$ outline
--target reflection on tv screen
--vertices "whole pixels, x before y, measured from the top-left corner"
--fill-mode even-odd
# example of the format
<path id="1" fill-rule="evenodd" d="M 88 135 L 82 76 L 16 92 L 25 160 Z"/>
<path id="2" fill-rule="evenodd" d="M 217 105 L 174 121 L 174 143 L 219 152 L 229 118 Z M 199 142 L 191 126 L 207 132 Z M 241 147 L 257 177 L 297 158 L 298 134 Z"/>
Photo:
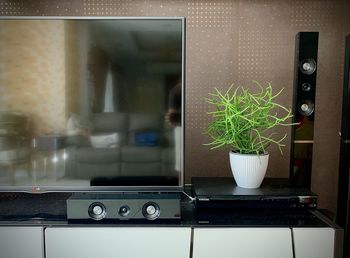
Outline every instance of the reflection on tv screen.
<path id="1" fill-rule="evenodd" d="M 32 189 L 61 190 L 91 190 L 146 189 L 156 187 L 174 188 L 181 187 L 183 179 L 182 162 L 182 138 L 181 117 L 183 85 L 183 19 L 105 19 L 84 20 L 52 19 L 0 19 L 0 190 L 28 190 Z"/>

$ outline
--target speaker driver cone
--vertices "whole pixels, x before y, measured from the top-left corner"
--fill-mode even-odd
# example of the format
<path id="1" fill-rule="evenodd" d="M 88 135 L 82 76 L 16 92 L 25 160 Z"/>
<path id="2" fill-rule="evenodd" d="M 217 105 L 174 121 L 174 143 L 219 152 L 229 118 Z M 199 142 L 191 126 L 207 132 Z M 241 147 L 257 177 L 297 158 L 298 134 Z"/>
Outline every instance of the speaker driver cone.
<path id="1" fill-rule="evenodd" d="M 302 100 L 298 105 L 298 111 L 300 115 L 305 116 L 309 116 L 313 114 L 314 110 L 314 103 L 309 100 Z"/>
<path id="2" fill-rule="evenodd" d="M 312 87 L 310 83 L 303 83 L 301 86 L 302 91 L 306 92 L 310 91 Z"/>
<path id="3" fill-rule="evenodd" d="M 314 73 L 316 69 L 316 63 L 314 59 L 304 59 L 306 60 L 302 60 L 300 64 L 300 69 L 303 74 L 305 74 L 310 75 Z"/>
<path id="4" fill-rule="evenodd" d="M 160 213 L 160 208 L 158 204 L 154 202 L 149 202 L 145 204 L 144 205 L 142 209 L 142 213 L 145 218 L 149 220 L 154 220 L 159 217 Z"/>
<path id="5" fill-rule="evenodd" d="M 104 205 L 102 203 L 98 202 L 95 202 L 91 204 L 88 209 L 88 213 L 90 217 L 91 218 L 95 220 L 102 220 L 106 215 L 106 209 Z"/>

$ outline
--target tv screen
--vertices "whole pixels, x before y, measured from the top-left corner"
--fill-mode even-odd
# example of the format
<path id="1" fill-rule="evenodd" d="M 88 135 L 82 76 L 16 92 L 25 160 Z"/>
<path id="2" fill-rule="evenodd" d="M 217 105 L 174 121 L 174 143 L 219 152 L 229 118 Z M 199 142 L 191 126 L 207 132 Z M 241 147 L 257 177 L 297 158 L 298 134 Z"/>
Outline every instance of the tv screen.
<path id="1" fill-rule="evenodd" d="M 0 19 L 0 191 L 26 191 L 30 192 L 45 191 L 180 191 L 183 186 L 183 138 L 184 18 L 99 18 L 23 17 Z"/>

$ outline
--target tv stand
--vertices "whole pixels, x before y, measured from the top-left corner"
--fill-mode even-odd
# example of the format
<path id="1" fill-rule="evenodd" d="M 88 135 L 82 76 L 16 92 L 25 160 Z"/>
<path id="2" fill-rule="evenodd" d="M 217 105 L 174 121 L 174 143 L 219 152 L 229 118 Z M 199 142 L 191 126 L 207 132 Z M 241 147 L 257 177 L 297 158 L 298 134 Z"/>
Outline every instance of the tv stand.
<path id="1" fill-rule="evenodd" d="M 105 219 L 98 221 L 90 219 L 77 223 L 73 220 L 65 220 L 65 205 L 66 201 L 63 197 L 70 193 L 53 193 L 36 196 L 41 200 L 18 193 L 15 198 L 10 199 L 8 194 L 3 194 L 5 198 L 0 198 L 0 202 L 5 208 L 0 215 L 0 243 L 1 257 L 12 258 L 52 258 L 101 257 L 109 258 L 116 257 L 133 258 L 137 257 L 150 258 L 158 257 L 177 258 L 208 258 L 217 257 L 226 258 L 230 257 L 261 258 L 342 258 L 342 238 L 343 230 L 316 210 L 295 213 L 288 210 L 270 211 L 263 212 L 255 210 L 239 210 L 230 212 L 223 210 L 216 210 L 209 214 L 195 208 L 194 203 L 188 200 L 181 202 L 181 219 L 173 220 L 158 219 L 151 221 L 146 219 L 112 220 L 113 223 L 104 223 Z M 155 193 L 143 194 L 147 196 Z M 38 215 L 44 219 L 37 219 Z M 51 216 L 46 217 L 44 212 Z"/>

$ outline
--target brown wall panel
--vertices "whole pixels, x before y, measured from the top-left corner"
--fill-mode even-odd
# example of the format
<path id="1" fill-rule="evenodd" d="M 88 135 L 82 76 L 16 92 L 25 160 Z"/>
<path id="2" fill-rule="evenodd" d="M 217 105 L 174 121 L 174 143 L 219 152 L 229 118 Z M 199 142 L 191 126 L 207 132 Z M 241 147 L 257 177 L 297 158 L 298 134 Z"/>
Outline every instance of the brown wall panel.
<path id="1" fill-rule="evenodd" d="M 279 100 L 289 107 L 292 103 L 295 35 L 300 31 L 320 31 L 317 82 L 314 155 L 313 159 L 312 188 L 320 197 L 320 207 L 335 211 L 338 173 L 338 159 L 339 141 L 338 134 L 340 122 L 344 46 L 345 35 L 350 34 L 350 18 L 346 11 L 350 9 L 349 0 L 299 0 L 289 1 L 267 0 L 217 0 L 209 1 L 201 0 L 193 1 L 175 0 L 171 1 L 149 0 L 123 0 L 119 1 L 105 0 L 79 0 L 75 1 L 43 0 L 24 0 L 8 1 L 0 0 L 0 15 L 35 15 L 80 16 L 183 16 L 187 18 L 186 94 L 186 178 L 188 183 L 192 176 L 230 176 L 227 150 L 210 151 L 203 144 L 208 140 L 203 131 L 208 121 L 206 113 L 210 107 L 202 100 L 214 87 L 225 89 L 233 82 L 240 84 L 249 84 L 253 79 L 261 81 L 271 81 L 276 91 L 284 87 L 284 93 Z M 290 140 L 288 135 L 283 157 L 275 148 L 270 148 L 271 157 L 268 176 L 288 177 Z M 278 131 L 290 134 L 290 128 L 283 128 Z"/>
<path id="2" fill-rule="evenodd" d="M 0 58 L 7 61 L 7 66 L 1 68 L 0 77 L 0 110 L 10 110 L 15 108 L 18 111 L 30 114 L 31 123 L 34 134 L 55 133 L 64 131 L 65 127 L 65 106 L 61 103 L 65 103 L 65 84 L 66 80 L 64 70 L 66 60 L 64 51 L 62 50 L 65 43 L 64 38 L 64 33 L 65 27 L 63 21 L 53 21 L 49 24 L 41 21 L 24 22 L 18 21 L 9 25 L 7 21 L 2 20 L 0 25 L 7 29 L 1 29 L 0 42 Z M 17 65 L 12 56 L 16 56 L 21 59 L 21 66 Z M 42 52 L 40 56 L 36 53 Z M 22 44 L 25 40 L 27 44 Z"/>

